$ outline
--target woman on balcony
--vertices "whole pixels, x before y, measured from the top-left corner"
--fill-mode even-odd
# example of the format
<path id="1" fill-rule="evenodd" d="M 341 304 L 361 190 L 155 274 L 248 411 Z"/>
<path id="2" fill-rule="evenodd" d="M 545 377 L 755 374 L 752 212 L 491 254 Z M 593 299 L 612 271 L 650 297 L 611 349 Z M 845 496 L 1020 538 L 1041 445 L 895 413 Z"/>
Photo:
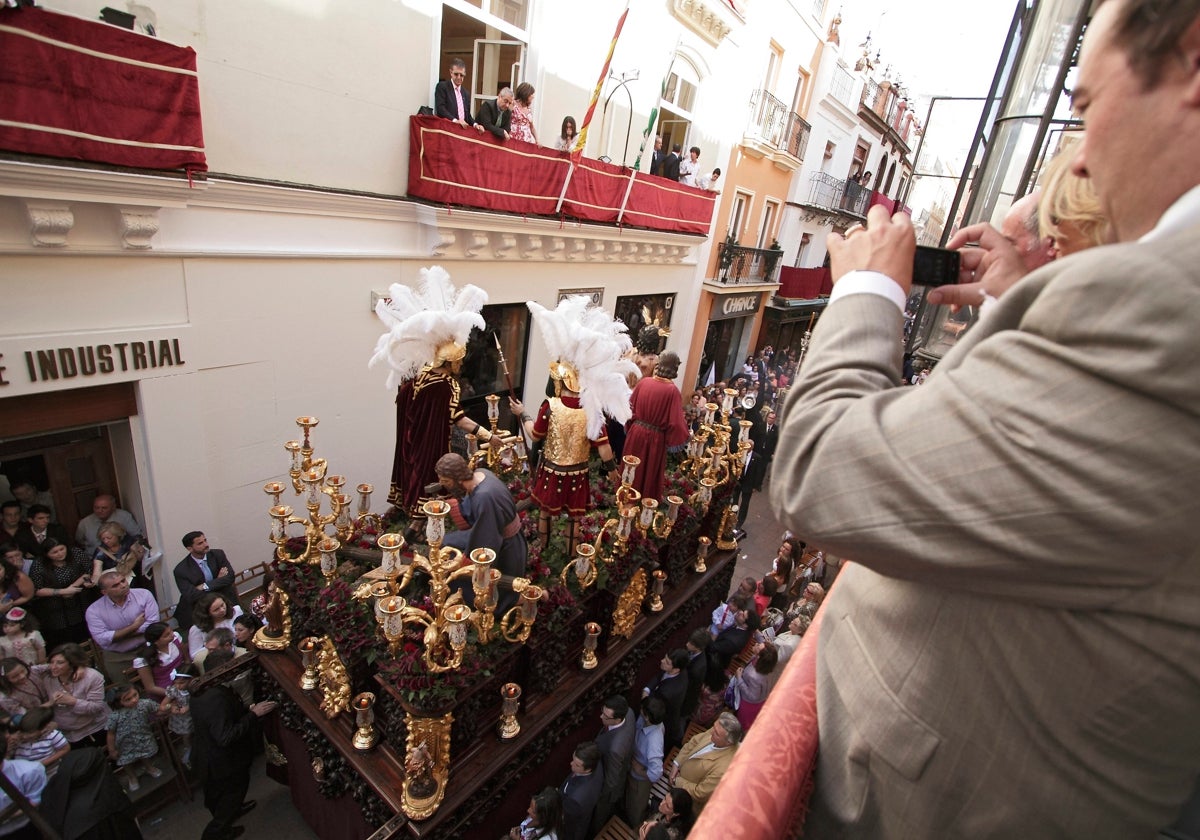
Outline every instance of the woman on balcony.
<path id="1" fill-rule="evenodd" d="M 555 141 L 555 148 L 560 151 L 570 151 L 576 142 L 577 130 L 575 118 L 571 116 L 567 116 L 563 120 L 559 137 Z"/>
<path id="2" fill-rule="evenodd" d="M 512 110 L 510 133 L 513 138 L 525 141 L 536 145 L 538 142 L 532 116 L 532 107 L 535 89 L 529 82 L 522 82 L 515 88 L 515 101 Z"/>

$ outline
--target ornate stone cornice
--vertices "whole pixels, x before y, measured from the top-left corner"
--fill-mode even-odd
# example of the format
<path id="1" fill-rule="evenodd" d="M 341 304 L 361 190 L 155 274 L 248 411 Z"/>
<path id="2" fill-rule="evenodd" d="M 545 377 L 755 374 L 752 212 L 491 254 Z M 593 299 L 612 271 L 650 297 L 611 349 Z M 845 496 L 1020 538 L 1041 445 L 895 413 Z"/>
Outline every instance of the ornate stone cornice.
<path id="1" fill-rule="evenodd" d="M 706 3 L 701 0 L 670 0 L 672 14 L 712 46 L 719 46 L 720 42 L 732 31 L 734 22 L 740 22 L 732 9 L 716 0 Z"/>

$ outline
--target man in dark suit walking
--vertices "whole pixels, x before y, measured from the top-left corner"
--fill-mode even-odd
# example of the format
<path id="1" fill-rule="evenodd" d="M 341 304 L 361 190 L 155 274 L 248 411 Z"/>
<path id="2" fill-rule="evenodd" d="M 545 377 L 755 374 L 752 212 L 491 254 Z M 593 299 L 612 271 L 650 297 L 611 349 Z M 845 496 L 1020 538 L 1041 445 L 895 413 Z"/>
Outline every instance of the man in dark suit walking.
<path id="1" fill-rule="evenodd" d="M 512 89 L 504 86 L 500 91 L 496 100 L 483 102 L 476 117 L 475 126 L 480 133 L 486 130 L 501 140 L 506 140 L 510 138 L 511 112 L 515 99 Z"/>
<path id="2" fill-rule="evenodd" d="M 244 833 L 244 827 L 232 824 L 240 817 L 252 810 L 257 803 L 245 799 L 249 784 L 250 767 L 261 740 L 259 718 L 274 711 L 277 704 L 273 701 L 259 702 L 247 708 L 230 687 L 220 682 L 191 699 L 191 713 L 194 725 L 193 758 L 197 772 L 203 784 L 205 807 L 213 816 L 201 835 L 201 840 L 229 840 Z M 232 651 L 216 650 L 205 660 L 209 671 L 224 665 L 233 659 Z"/>
<path id="3" fill-rule="evenodd" d="M 681 744 L 684 732 L 684 722 L 682 710 L 688 689 L 688 676 L 686 670 L 690 659 L 687 649 L 679 648 L 664 655 L 660 663 L 660 671 L 643 691 L 643 697 L 659 697 L 666 705 L 666 715 L 664 721 L 664 745 L 666 750 Z"/>
<path id="4" fill-rule="evenodd" d="M 746 467 L 738 487 L 738 503 L 737 528 L 742 528 L 748 515 L 752 493 L 761 491 L 767 470 L 774 456 L 778 441 L 778 429 L 776 425 L 776 412 L 769 411 L 764 422 L 755 425 L 750 428 L 750 437 L 754 445 L 750 462 Z"/>
<path id="5" fill-rule="evenodd" d="M 628 774 L 633 754 L 636 734 L 635 717 L 626 699 L 618 694 L 606 699 L 601 712 L 602 729 L 594 741 L 602 755 L 604 771 L 604 784 L 594 812 L 591 829 L 593 834 L 598 833 L 615 809 L 619 809 L 624 796 Z"/>
<path id="6" fill-rule="evenodd" d="M 220 591 L 236 602 L 235 573 L 223 550 L 209 548 L 204 532 L 192 531 L 184 535 L 182 542 L 185 548 L 189 549 L 189 554 L 174 567 L 173 574 L 180 597 L 175 613 L 180 629 L 185 632 L 192 626 L 192 607 L 201 596 L 210 591 Z"/>
<path id="7" fill-rule="evenodd" d="M 584 840 L 588 837 L 594 811 L 604 786 L 604 771 L 601 765 L 601 751 L 593 741 L 586 741 L 576 747 L 570 764 L 571 772 L 560 788 L 563 799 L 563 840 Z"/>
<path id="8" fill-rule="evenodd" d="M 466 66 L 462 59 L 454 58 L 450 66 L 450 78 L 439 82 L 435 88 L 435 115 L 450 120 L 464 128 L 474 125 L 475 121 L 471 114 L 471 93 L 464 85 Z"/>

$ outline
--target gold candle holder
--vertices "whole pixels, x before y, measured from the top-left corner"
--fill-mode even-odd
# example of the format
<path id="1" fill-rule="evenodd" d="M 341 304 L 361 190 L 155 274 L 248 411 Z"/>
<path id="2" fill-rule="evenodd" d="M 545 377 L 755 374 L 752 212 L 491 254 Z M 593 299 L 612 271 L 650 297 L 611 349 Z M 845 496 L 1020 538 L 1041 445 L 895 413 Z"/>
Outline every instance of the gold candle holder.
<path id="1" fill-rule="evenodd" d="M 293 510 L 289 505 L 276 505 L 270 508 L 269 513 L 271 520 L 271 533 L 270 538 L 273 543 L 280 544 L 285 538 L 285 527 L 289 518 L 292 516 Z"/>
<path id="2" fill-rule="evenodd" d="M 510 682 L 503 685 L 500 690 L 502 701 L 501 717 L 499 723 L 499 737 L 504 740 L 512 739 L 518 735 L 521 727 L 517 719 L 517 714 L 522 691 L 518 684 Z"/>
<path id="3" fill-rule="evenodd" d="M 663 610 L 664 606 L 662 599 L 662 595 L 664 590 L 664 585 L 667 574 L 664 570 L 659 569 L 652 572 L 652 592 L 650 600 L 649 609 L 653 612 L 658 612 Z"/>
<path id="4" fill-rule="evenodd" d="M 650 498 L 643 498 L 640 503 L 641 505 L 637 526 L 644 536 L 653 524 L 656 511 L 658 507 L 658 500 Z"/>
<path id="5" fill-rule="evenodd" d="M 711 539 L 705 536 L 700 536 L 696 559 L 693 568 L 696 573 L 703 573 L 707 571 L 706 560 L 711 544 Z"/>
<path id="6" fill-rule="evenodd" d="M 315 637 L 307 637 L 298 644 L 304 669 L 300 682 L 301 690 L 310 691 L 316 689 L 319 684 L 318 670 L 319 654 L 319 640 Z"/>
<path id="7" fill-rule="evenodd" d="M 403 625 L 403 612 L 405 605 L 405 601 L 397 595 L 391 595 L 380 600 L 376 606 L 376 615 L 381 631 L 389 645 L 390 652 L 394 657 L 398 650 L 404 634 Z"/>
<path id="8" fill-rule="evenodd" d="M 369 751 L 376 745 L 377 735 L 374 729 L 374 716 L 373 707 L 376 698 L 373 692 L 362 692 L 354 697 L 352 703 L 357 728 L 352 740 L 352 746 L 358 751 Z"/>
<path id="9" fill-rule="evenodd" d="M 598 639 L 602 628 L 597 622 L 588 622 L 585 626 L 585 635 L 581 663 L 581 667 L 585 670 L 591 670 L 596 668 L 598 664 L 598 659 L 595 652 L 598 644 Z"/>
<path id="10" fill-rule="evenodd" d="M 356 490 L 359 495 L 357 514 L 360 518 L 370 513 L 371 496 L 373 492 L 373 485 L 369 483 L 362 483 L 357 486 Z"/>
<path id="11" fill-rule="evenodd" d="M 272 497 L 272 506 L 276 506 L 280 504 L 280 497 L 286 488 L 282 482 L 274 481 L 265 483 L 263 487 L 264 492 Z"/>
<path id="12" fill-rule="evenodd" d="M 379 535 L 376 540 L 376 544 L 382 550 L 381 570 L 385 575 L 392 577 L 400 573 L 400 554 L 406 543 L 400 534 L 390 532 Z"/>
<path id="13" fill-rule="evenodd" d="M 320 569 L 328 584 L 337 572 L 338 562 L 336 553 L 342 544 L 334 537 L 326 537 L 319 542 L 317 547 L 320 554 Z"/>

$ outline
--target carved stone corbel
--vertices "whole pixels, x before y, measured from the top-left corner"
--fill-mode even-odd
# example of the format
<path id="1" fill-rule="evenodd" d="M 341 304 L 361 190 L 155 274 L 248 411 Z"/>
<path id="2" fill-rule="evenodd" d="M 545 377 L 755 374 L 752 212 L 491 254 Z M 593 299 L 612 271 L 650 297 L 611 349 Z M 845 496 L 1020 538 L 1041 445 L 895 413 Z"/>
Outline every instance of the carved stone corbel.
<path id="1" fill-rule="evenodd" d="M 524 238 L 524 246 L 521 251 L 522 258 L 529 259 L 533 257 L 537 252 L 541 250 L 543 243 L 543 238 L 539 235 L 526 235 Z"/>
<path id="2" fill-rule="evenodd" d="M 445 256 L 450 248 L 454 245 L 458 238 L 455 232 L 449 231 L 442 231 L 437 231 L 438 241 L 434 244 L 431 255 L 437 257 Z"/>
<path id="3" fill-rule="evenodd" d="M 477 257 L 483 249 L 489 245 L 490 239 L 487 233 L 483 232 L 475 231 L 469 233 L 464 244 L 464 255 L 469 258 Z"/>
<path id="4" fill-rule="evenodd" d="M 515 234 L 509 234 L 501 233 L 495 235 L 495 239 L 494 256 L 498 259 L 503 259 L 509 257 L 513 252 L 517 244 L 517 238 Z"/>
<path id="5" fill-rule="evenodd" d="M 578 239 L 572 239 L 569 244 L 567 249 L 566 258 L 570 261 L 574 261 L 579 259 L 584 256 L 587 245 L 586 241 Z"/>
<path id="6" fill-rule="evenodd" d="M 152 240 L 159 230 L 158 208 L 146 207 L 118 207 L 123 248 L 134 250 L 149 250 L 152 246 Z"/>
<path id="7" fill-rule="evenodd" d="M 566 248 L 566 239 L 562 237 L 552 237 L 550 241 L 550 246 L 546 249 L 545 256 L 546 259 L 553 259 L 563 255 Z"/>
<path id="8" fill-rule="evenodd" d="M 67 238 L 74 224 L 74 215 L 69 205 L 59 202 L 25 200 L 24 205 L 29 224 L 32 244 L 37 247 L 61 248 L 67 246 Z"/>

